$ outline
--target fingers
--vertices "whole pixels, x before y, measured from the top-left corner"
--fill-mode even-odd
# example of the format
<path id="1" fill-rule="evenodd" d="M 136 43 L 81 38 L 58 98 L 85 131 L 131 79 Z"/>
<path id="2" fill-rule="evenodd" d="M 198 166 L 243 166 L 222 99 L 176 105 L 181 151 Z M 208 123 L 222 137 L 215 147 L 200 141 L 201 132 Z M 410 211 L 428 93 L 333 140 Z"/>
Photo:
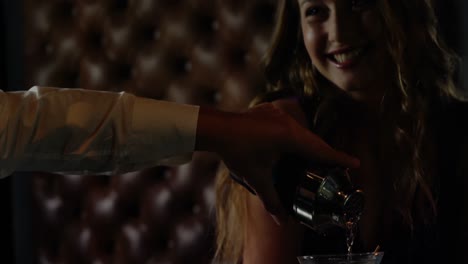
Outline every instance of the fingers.
<path id="1" fill-rule="evenodd" d="M 281 112 L 281 110 L 271 103 L 262 103 L 252 107 L 247 110 L 248 113 L 253 113 L 262 114 L 270 116 L 276 116 L 280 114 Z"/>
<path id="2" fill-rule="evenodd" d="M 358 168 L 360 165 L 360 161 L 356 158 L 343 152 L 335 150 L 320 138 L 309 131 L 305 130 L 306 135 L 303 137 L 303 142 L 298 144 L 301 149 L 299 152 L 312 162 L 321 162 L 326 164 L 342 166 L 348 168 Z"/>
<path id="3" fill-rule="evenodd" d="M 269 110 L 274 109 L 274 105 L 270 103 L 261 103 L 259 104 L 258 104 L 248 109 L 248 111 L 252 111 Z"/>
<path id="4" fill-rule="evenodd" d="M 343 152 L 335 150 L 319 137 L 311 132 L 303 126 L 301 126 L 294 120 L 294 124 L 299 127 L 298 129 L 303 132 L 297 138 L 293 132 L 289 137 L 298 139 L 300 141 L 295 143 L 299 149 L 299 154 L 310 160 L 312 162 L 318 162 L 332 165 L 336 165 L 349 168 L 358 168 L 360 165 L 360 161 L 356 158 Z M 275 116 L 279 121 L 280 116 L 283 112 L 277 107 L 270 103 L 261 103 L 250 109 L 249 111 L 259 113 L 267 113 L 271 116 Z M 283 123 L 277 122 L 278 126 Z M 280 117 L 284 118 L 285 116 Z"/>
<path id="5" fill-rule="evenodd" d="M 318 155 L 320 155 L 319 159 L 324 163 L 332 165 L 336 165 L 341 166 L 347 168 L 355 169 L 360 167 L 360 160 L 343 152 L 334 150 L 335 149 L 330 148 L 329 149 L 325 149 Z"/>
<path id="6" fill-rule="evenodd" d="M 340 151 L 335 151 L 337 158 L 343 166 L 353 169 L 361 167 L 360 166 L 360 160 L 357 158 Z"/>

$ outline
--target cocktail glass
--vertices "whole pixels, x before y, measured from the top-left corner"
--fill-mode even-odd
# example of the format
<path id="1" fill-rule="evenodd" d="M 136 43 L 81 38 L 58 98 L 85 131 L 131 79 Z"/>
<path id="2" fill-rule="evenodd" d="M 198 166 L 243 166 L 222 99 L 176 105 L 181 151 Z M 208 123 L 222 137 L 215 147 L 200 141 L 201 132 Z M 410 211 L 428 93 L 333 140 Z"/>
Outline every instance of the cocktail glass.
<path id="1" fill-rule="evenodd" d="M 383 258 L 384 252 L 369 252 L 367 253 L 344 254 L 328 255 L 321 255 L 301 256 L 297 257 L 300 264 L 379 264 Z"/>

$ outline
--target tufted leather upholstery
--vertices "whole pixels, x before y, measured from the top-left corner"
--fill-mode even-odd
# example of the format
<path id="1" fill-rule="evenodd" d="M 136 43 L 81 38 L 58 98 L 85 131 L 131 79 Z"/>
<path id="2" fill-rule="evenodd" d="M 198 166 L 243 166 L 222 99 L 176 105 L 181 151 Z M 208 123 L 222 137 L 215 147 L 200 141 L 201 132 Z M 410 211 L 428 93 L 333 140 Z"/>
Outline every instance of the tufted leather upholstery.
<path id="1" fill-rule="evenodd" d="M 130 92 L 142 96 L 193 104 L 213 106 L 222 109 L 236 111 L 246 108 L 249 101 L 264 82 L 260 76 L 257 64 L 267 46 L 273 23 L 275 8 L 275 0 L 30 0 L 25 0 L 25 66 L 26 86 L 41 85 Z M 219 164 L 217 157 L 207 153 L 195 153 L 192 163 L 174 168 L 160 167 L 119 175 L 54 175 L 38 172 L 32 176 L 35 261 L 39 263 L 209 263 L 213 252 L 213 207 L 214 200 L 213 179 Z"/>

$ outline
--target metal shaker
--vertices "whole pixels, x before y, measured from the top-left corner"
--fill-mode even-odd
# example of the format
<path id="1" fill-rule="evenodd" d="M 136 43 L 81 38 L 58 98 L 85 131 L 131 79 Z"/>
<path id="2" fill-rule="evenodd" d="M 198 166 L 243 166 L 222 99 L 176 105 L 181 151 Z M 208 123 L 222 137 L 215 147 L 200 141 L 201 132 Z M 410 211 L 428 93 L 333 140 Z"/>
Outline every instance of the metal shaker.
<path id="1" fill-rule="evenodd" d="M 336 167 L 327 167 L 315 165 L 311 166 L 307 166 L 302 163 L 290 158 L 279 162 L 274 171 L 274 178 L 276 188 L 284 205 L 297 220 L 310 228 L 322 233 L 331 227 L 337 226 L 345 228 L 348 221 L 358 221 L 363 210 L 365 201 L 363 192 L 352 184 L 347 169 Z"/>

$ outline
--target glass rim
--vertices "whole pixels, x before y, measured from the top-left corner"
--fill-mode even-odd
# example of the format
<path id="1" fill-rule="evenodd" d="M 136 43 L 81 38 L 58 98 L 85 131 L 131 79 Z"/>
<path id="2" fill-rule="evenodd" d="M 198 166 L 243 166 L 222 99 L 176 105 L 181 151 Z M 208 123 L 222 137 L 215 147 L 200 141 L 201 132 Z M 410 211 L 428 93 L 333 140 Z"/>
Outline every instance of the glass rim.
<path id="1" fill-rule="evenodd" d="M 372 252 L 356 253 L 346 254 L 348 253 L 334 254 L 319 254 L 309 255 L 297 256 L 298 259 L 306 259 L 304 258 L 311 259 L 323 258 L 338 257 L 346 257 L 350 256 L 353 257 L 368 256 L 372 255 L 379 256 L 383 256 L 385 252 L 381 251 L 377 251 L 379 252 Z"/>

